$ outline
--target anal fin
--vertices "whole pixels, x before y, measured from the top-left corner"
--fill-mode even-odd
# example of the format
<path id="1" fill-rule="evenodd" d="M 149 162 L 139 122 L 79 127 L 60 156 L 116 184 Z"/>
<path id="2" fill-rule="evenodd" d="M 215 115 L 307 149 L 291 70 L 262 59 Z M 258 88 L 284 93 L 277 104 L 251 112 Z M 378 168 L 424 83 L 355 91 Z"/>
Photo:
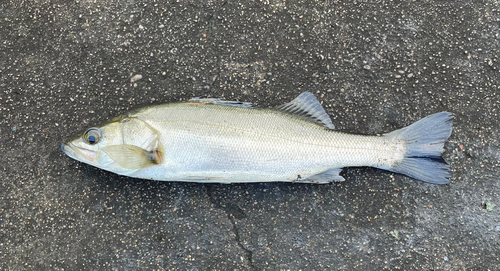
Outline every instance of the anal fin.
<path id="1" fill-rule="evenodd" d="M 297 180 L 296 183 L 309 183 L 324 184 L 334 182 L 342 182 L 346 179 L 339 175 L 342 170 L 343 169 L 330 169 L 326 171 L 315 175 L 310 176 L 305 179 Z"/>

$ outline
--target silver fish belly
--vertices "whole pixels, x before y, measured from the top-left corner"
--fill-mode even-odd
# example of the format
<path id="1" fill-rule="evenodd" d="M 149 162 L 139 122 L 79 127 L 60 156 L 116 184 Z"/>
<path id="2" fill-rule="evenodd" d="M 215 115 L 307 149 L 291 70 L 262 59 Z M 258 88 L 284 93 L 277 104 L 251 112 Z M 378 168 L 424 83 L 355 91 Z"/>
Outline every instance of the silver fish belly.
<path id="1" fill-rule="evenodd" d="M 186 103 L 176 103 L 148 107 L 129 114 L 119 120 L 98 128 L 102 135 L 102 142 L 94 143 L 92 153 L 82 158 L 77 155 L 85 145 L 85 139 L 65 144 L 62 148 L 68 155 L 80 161 L 120 174 L 132 177 L 165 181 L 216 182 L 222 183 L 253 182 L 293 182 L 326 183 L 345 180 L 339 175 L 342 168 L 353 166 L 370 166 L 401 173 L 426 182 L 440 184 L 448 183 L 449 167 L 437 158 L 441 156 L 444 143 L 451 133 L 451 114 L 444 112 L 430 116 L 410 126 L 382 136 L 369 136 L 348 134 L 337 131 L 325 111 L 311 93 L 303 93 L 293 101 L 275 109 L 262 109 L 251 107 L 249 103 L 229 102 L 213 99 L 196 99 Z"/>

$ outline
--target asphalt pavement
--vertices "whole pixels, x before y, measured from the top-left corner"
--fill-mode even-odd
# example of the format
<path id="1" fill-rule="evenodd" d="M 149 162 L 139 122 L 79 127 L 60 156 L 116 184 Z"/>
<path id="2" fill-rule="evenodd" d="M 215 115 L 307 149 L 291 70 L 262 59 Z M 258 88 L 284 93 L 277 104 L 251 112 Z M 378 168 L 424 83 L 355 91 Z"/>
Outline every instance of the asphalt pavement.
<path id="1" fill-rule="evenodd" d="M 500 3 L 496 0 L 472 1 L 404 1 L 262 0 L 252 1 L 184 0 L 155 1 L 133 0 L 66 1 L 58 0 L 4 0 L 0 2 L 0 270 L 500 270 L 500 118 Z M 352 133 L 376 135 L 404 127 L 432 113 L 447 111 L 454 113 L 454 131 L 445 147 L 444 159 L 451 165 L 453 176 L 449 185 L 437 186 L 374 168 L 348 168 L 341 172 L 347 181 L 325 185 L 281 183 L 236 184 L 229 185 L 150 181 L 123 177 L 74 161 L 60 152 L 58 145 L 82 131 L 134 108 L 198 97 L 211 97 L 251 102 L 264 108 L 286 103 L 305 90 L 315 93 L 338 129 Z"/>

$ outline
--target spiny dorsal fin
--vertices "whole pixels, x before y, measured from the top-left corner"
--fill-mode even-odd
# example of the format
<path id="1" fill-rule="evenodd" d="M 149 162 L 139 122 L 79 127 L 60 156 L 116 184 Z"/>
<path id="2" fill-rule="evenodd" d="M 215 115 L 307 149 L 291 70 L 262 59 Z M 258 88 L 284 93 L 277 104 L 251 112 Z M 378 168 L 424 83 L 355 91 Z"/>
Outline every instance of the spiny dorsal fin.
<path id="1" fill-rule="evenodd" d="M 219 105 L 236 107 L 240 107 L 245 108 L 253 107 L 255 106 L 251 103 L 247 102 L 233 101 L 226 101 L 222 99 L 216 98 L 201 98 L 198 97 L 190 99 L 187 103 L 190 104 L 212 104 Z"/>
<path id="2" fill-rule="evenodd" d="M 290 102 L 277 107 L 277 109 L 293 114 L 303 117 L 309 120 L 324 126 L 329 129 L 336 129 L 332 122 L 330 118 L 323 108 L 319 102 L 312 93 L 308 92 L 304 92 L 296 98 Z"/>

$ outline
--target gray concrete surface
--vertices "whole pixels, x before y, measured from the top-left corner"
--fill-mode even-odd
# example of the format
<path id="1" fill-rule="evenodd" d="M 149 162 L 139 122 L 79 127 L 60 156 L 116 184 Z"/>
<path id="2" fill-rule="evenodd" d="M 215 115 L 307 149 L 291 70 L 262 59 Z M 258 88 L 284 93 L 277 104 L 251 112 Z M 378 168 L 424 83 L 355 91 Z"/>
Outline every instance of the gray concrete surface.
<path id="1" fill-rule="evenodd" d="M 181 0 L 158 1 L 126 0 L 72 1 L 50 0 L 2 0 L 0 8 L 0 270 L 425 270 L 499 270 L 500 236 L 499 166 L 500 162 L 499 120 L 500 80 L 500 3 L 496 0 L 472 1 L 405 1 L 263 0 L 259 1 Z M 433 186 L 403 176 L 369 168 L 344 169 L 345 183 L 326 185 L 289 184 L 285 183 L 224 185 L 155 182 L 121 177 L 71 160 L 58 150 L 59 144 L 79 132 L 130 109 L 195 97 L 220 97 L 253 102 L 263 107 L 283 104 L 305 90 L 315 92 L 338 128 L 352 133 L 377 134 L 403 127 L 429 114 L 445 110 L 455 113 L 454 129 L 444 155 L 455 175 L 448 186 Z M 132 76 L 139 74 L 143 78 L 131 84 Z"/>

